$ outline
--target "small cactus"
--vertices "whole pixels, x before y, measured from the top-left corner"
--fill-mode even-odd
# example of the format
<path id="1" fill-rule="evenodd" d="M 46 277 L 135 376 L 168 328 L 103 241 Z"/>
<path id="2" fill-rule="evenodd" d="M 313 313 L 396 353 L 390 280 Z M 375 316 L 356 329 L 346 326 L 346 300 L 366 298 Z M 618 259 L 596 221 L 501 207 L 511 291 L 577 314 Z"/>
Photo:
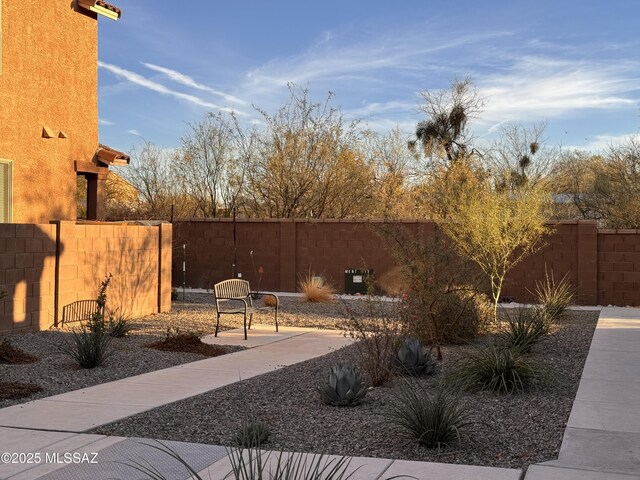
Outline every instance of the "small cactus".
<path id="1" fill-rule="evenodd" d="M 403 342 L 398 352 L 396 359 L 396 364 L 401 371 L 411 376 L 416 376 L 433 374 L 435 370 L 435 363 L 431 356 L 431 352 L 426 349 L 422 340 L 416 337 L 408 337 Z"/>
<path id="2" fill-rule="evenodd" d="M 325 403 L 336 406 L 347 406 L 360 404 L 367 392 L 367 387 L 362 384 L 360 373 L 355 366 L 347 364 L 338 364 L 331 367 L 329 375 L 328 381 L 318 388 L 321 398 Z"/>

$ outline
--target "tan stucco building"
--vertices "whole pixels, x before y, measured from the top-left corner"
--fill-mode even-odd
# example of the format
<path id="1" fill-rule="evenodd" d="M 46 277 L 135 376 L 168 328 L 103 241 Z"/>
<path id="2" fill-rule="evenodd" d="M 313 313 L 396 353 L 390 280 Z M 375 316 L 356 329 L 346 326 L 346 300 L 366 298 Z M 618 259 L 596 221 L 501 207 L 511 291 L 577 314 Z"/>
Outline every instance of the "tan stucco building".
<path id="1" fill-rule="evenodd" d="M 102 219 L 104 215 L 104 187 L 109 165 L 128 164 L 128 156 L 98 144 L 97 54 L 97 18 L 100 14 L 116 20 L 120 15 L 119 9 L 99 0 L 0 0 L 0 222 L 41 223 L 59 219 L 76 220 L 76 176 L 87 176 L 87 207 L 89 219 Z"/>

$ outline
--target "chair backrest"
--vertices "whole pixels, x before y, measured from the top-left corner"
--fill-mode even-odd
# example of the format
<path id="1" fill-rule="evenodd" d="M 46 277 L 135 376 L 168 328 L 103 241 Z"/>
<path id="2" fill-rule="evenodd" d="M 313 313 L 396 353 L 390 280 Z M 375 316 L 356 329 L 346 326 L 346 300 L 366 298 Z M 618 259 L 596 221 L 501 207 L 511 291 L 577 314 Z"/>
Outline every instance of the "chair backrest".
<path id="1" fill-rule="evenodd" d="M 240 298 L 246 299 L 248 296 L 250 300 L 250 285 L 248 281 L 240 279 L 228 279 L 230 280 L 225 280 L 214 285 L 214 292 L 216 299 L 216 303 L 218 306 L 219 299 Z"/>
<path id="2" fill-rule="evenodd" d="M 96 300 L 80 300 L 67 305 L 63 307 L 61 325 L 64 325 L 65 323 L 82 321 L 91 319 L 95 313 L 99 313 L 104 314 L 104 312 L 100 312 L 98 304 Z"/>

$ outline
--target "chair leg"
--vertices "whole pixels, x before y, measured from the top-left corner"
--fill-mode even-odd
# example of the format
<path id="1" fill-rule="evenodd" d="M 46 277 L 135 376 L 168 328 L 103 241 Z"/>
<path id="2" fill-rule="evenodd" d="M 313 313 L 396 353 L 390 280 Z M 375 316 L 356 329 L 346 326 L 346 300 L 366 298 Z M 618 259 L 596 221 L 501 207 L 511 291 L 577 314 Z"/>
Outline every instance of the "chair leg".
<path id="1" fill-rule="evenodd" d="M 244 339 L 247 340 L 247 317 L 245 312 L 244 317 Z"/>
<path id="2" fill-rule="evenodd" d="M 217 337 L 218 332 L 219 328 L 220 313 L 217 313 L 217 319 L 216 326 L 215 330 L 214 337 Z"/>
<path id="3" fill-rule="evenodd" d="M 249 324 L 248 329 L 251 329 L 252 321 L 253 313 L 251 313 L 249 319 Z"/>
<path id="4" fill-rule="evenodd" d="M 275 320 L 276 332 L 278 332 L 278 306 L 276 303 L 275 312 Z"/>

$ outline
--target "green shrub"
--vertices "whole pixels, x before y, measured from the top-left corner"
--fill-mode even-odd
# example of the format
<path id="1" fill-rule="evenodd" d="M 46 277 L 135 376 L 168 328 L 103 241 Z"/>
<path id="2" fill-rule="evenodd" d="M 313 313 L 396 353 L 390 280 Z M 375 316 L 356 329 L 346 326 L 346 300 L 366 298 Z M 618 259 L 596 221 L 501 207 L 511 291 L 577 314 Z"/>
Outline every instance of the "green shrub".
<path id="1" fill-rule="evenodd" d="M 466 389 L 474 390 L 479 389 L 499 393 L 511 393 L 523 390 L 532 384 L 538 375 L 538 367 L 525 357 L 524 353 L 516 348 L 508 348 L 498 345 L 492 345 L 478 349 L 459 362 L 451 371 L 449 379 L 453 384 Z"/>
<path id="2" fill-rule="evenodd" d="M 431 352 L 427 350 L 422 340 L 417 337 L 407 337 L 401 345 L 396 358 L 396 365 L 401 372 L 411 376 L 429 375 L 434 373 L 436 362 L 432 359 Z"/>
<path id="3" fill-rule="evenodd" d="M 459 397 L 442 386 L 438 386 L 434 392 L 430 393 L 423 388 L 416 384 L 408 383 L 401 391 L 389 414 L 389 420 L 391 424 L 401 429 L 417 442 L 430 448 L 441 448 L 460 440 L 461 431 L 469 424 L 469 411 L 460 401 Z"/>
<path id="4" fill-rule="evenodd" d="M 268 425 L 264 422 L 253 418 L 251 419 L 244 420 L 235 438 L 238 446 L 243 447 L 252 448 L 259 447 L 269 439 L 270 432 Z"/>
<path id="5" fill-rule="evenodd" d="M 536 300 L 540 305 L 543 313 L 550 323 L 557 320 L 572 303 L 575 296 L 575 290 L 568 280 L 568 273 L 556 284 L 552 273 L 545 272 L 545 279 L 541 282 L 537 282 L 534 293 Z"/>
<path id="6" fill-rule="evenodd" d="M 76 328 L 71 333 L 71 340 L 63 342 L 60 346 L 60 350 L 78 363 L 80 367 L 88 369 L 102 365 L 112 352 L 110 345 L 112 337 L 105 330 L 100 330 L 92 331 L 86 328 Z"/>
<path id="7" fill-rule="evenodd" d="M 407 289 L 403 296 L 403 319 L 411 333 L 420 337 L 428 344 L 435 346 L 437 359 L 442 359 L 440 346 L 447 343 L 457 343 L 464 342 L 475 337 L 493 316 L 486 296 L 477 294 L 483 290 L 485 280 L 480 270 L 469 261 L 454 252 L 449 242 L 437 234 L 427 239 L 408 230 L 382 223 L 377 229 L 389 250 L 400 266 L 402 282 L 396 282 L 400 287 L 404 284 Z"/>
<path id="8" fill-rule="evenodd" d="M 109 314 L 109 319 L 106 326 L 108 332 L 111 337 L 117 338 L 121 338 L 126 336 L 136 328 L 134 326 L 127 315 L 118 309 L 113 312 Z"/>
<path id="9" fill-rule="evenodd" d="M 59 347 L 62 352 L 70 357 L 74 360 L 83 368 L 93 368 L 102 365 L 111 353 L 110 346 L 112 337 L 109 334 L 104 315 L 107 298 L 107 290 L 113 275 L 109 274 L 101 283 L 96 301 L 98 308 L 86 325 L 74 328 L 71 332 L 71 341 L 64 340 Z"/>
<path id="10" fill-rule="evenodd" d="M 528 309 L 520 308 L 510 313 L 504 308 L 502 312 L 506 319 L 498 334 L 499 344 L 507 348 L 514 348 L 518 349 L 523 353 L 529 353 L 534 345 L 543 337 L 548 330 L 546 323 L 546 318 L 540 309 Z"/>
<path id="11" fill-rule="evenodd" d="M 403 319 L 400 310 L 400 302 L 386 302 L 372 296 L 368 296 L 357 306 L 361 307 L 358 311 L 343 302 L 347 317 L 345 325 L 345 334 L 356 340 L 355 345 L 359 352 L 360 365 L 373 386 L 380 386 L 388 381 L 394 370 L 395 359 L 402 340 L 406 335 L 406 324 Z"/>
<path id="12" fill-rule="evenodd" d="M 355 366 L 347 364 L 338 364 L 331 367 L 327 381 L 318 388 L 322 401 L 327 404 L 337 406 L 352 406 L 361 403 L 367 392 L 367 387 L 362 383 L 360 374 L 358 370 Z"/>

